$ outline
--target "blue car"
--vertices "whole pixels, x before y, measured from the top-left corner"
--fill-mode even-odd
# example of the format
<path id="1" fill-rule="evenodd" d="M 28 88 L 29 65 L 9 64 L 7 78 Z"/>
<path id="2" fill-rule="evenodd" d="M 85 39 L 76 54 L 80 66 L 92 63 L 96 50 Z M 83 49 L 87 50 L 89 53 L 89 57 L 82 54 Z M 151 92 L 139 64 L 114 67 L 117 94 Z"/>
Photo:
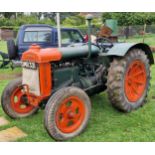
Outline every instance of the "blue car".
<path id="1" fill-rule="evenodd" d="M 8 39 L 7 44 L 9 59 L 12 60 L 20 60 L 21 57 L 23 53 L 24 52 L 33 44 L 37 44 L 41 46 L 42 48 L 53 47 L 58 47 L 58 37 L 57 28 L 48 25 L 42 24 L 33 24 L 29 25 L 25 25 L 21 26 L 18 32 L 17 38 L 15 43 L 14 40 L 9 40 Z M 84 43 L 85 41 L 85 40 L 82 34 L 78 29 L 72 28 L 61 28 L 61 39 L 62 47 L 63 47 L 67 46 L 73 43 Z"/>

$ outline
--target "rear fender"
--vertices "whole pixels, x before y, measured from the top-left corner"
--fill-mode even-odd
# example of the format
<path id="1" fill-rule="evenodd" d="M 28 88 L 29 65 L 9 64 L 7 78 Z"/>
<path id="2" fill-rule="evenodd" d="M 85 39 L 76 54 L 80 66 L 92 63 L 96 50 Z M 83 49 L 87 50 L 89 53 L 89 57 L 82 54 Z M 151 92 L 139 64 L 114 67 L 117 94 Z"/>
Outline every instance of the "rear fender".
<path id="1" fill-rule="evenodd" d="M 147 56 L 149 60 L 150 64 L 154 64 L 154 60 L 152 52 L 150 48 L 147 44 L 143 43 L 133 44 L 135 43 L 118 43 L 120 44 L 116 44 L 104 55 L 109 56 L 118 56 L 122 57 L 126 55 L 128 51 L 134 48 L 137 48 L 143 50 Z"/>

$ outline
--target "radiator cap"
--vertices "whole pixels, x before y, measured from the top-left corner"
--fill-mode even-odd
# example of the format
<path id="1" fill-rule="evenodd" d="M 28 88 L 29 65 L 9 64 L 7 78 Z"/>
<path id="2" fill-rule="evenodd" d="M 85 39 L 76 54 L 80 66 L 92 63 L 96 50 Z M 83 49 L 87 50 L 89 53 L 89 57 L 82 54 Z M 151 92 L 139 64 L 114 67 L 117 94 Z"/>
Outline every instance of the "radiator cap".
<path id="1" fill-rule="evenodd" d="M 36 44 L 32 44 L 30 47 L 30 50 L 34 50 L 35 52 L 39 52 L 41 48 L 40 46 Z"/>

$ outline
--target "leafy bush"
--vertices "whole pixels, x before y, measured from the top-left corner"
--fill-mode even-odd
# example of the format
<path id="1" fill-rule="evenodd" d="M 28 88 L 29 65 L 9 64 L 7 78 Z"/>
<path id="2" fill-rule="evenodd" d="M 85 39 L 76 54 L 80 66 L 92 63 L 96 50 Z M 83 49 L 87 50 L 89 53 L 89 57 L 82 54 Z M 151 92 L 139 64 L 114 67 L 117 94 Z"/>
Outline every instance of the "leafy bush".
<path id="1" fill-rule="evenodd" d="M 52 26 L 56 26 L 56 25 L 55 21 L 51 18 L 45 17 L 44 19 L 40 20 L 39 21 L 37 15 L 34 14 L 30 16 L 22 15 L 18 15 L 18 17 L 16 18 L 9 18 L 11 19 L 5 18 L 0 18 L 0 28 L 3 28 L 12 29 L 16 31 L 18 31 L 18 30 L 21 25 L 28 24 L 47 24 Z M 66 16 L 62 21 L 61 19 L 62 25 L 62 27 L 68 27 L 77 28 L 81 30 L 82 32 L 86 33 L 87 31 L 87 26 L 84 15 L 83 17 L 77 14 L 71 14 L 71 16 Z M 94 27 L 98 29 L 100 27 L 101 23 L 101 22 L 98 18 L 94 18 L 92 22 L 93 26 Z"/>
<path id="2" fill-rule="evenodd" d="M 0 18 L 0 27 L 3 28 L 8 28 L 16 30 L 18 30 L 21 25 L 28 24 L 44 24 L 53 25 L 51 26 L 55 25 L 54 21 L 53 23 L 52 20 L 46 18 L 42 20 L 38 20 L 37 17 L 33 16 L 21 16 L 16 19 L 14 18 L 9 19 L 5 18 Z"/>
<path id="3" fill-rule="evenodd" d="M 103 13 L 102 16 L 102 20 L 104 23 L 106 19 L 114 19 L 118 20 L 118 24 L 121 26 L 138 25 L 136 24 L 141 25 L 147 24 L 148 25 L 155 23 L 155 13 L 149 12 L 144 12 L 146 13 L 140 12 L 105 12 L 107 13 Z"/>
<path id="4" fill-rule="evenodd" d="M 85 18 L 83 16 L 75 15 L 77 16 L 72 16 L 68 17 L 63 21 L 62 25 L 69 26 L 71 25 L 72 26 L 84 25 L 85 23 Z"/>

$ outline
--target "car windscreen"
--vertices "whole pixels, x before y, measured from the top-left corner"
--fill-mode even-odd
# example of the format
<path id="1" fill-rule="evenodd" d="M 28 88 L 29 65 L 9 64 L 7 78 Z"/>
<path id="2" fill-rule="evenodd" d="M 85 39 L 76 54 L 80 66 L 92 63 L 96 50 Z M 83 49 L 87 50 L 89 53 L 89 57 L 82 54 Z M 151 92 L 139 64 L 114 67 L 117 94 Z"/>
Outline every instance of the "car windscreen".
<path id="1" fill-rule="evenodd" d="M 24 36 L 24 40 L 22 41 L 27 42 L 31 42 L 29 43 L 36 42 L 50 42 L 51 40 L 51 31 L 25 31 Z"/>
<path id="2" fill-rule="evenodd" d="M 79 43 L 83 42 L 83 38 L 82 37 L 79 33 L 80 32 L 73 30 L 69 30 L 71 31 L 61 31 L 61 34 L 62 44 L 68 44 L 75 43 Z"/>

